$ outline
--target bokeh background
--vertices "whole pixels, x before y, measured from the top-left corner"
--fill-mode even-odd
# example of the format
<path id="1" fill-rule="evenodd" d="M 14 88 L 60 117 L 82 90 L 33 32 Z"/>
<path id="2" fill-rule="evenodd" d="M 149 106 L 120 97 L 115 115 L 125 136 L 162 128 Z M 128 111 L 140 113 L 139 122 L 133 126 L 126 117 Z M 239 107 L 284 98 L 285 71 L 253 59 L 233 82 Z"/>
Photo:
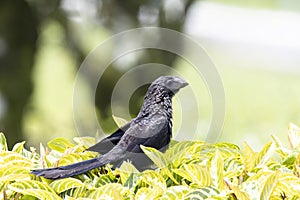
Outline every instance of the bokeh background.
<path id="1" fill-rule="evenodd" d="M 10 146 L 19 141 L 26 140 L 28 145 L 38 146 L 40 142 L 44 143 L 53 138 L 63 136 L 70 139 L 78 135 L 73 121 L 72 102 L 73 87 L 77 71 L 84 59 L 96 46 L 116 33 L 133 28 L 149 26 L 157 26 L 171 29 L 185 33 L 201 44 L 215 64 L 223 81 L 226 97 L 226 116 L 223 131 L 219 141 L 228 141 L 241 145 L 244 140 L 257 149 L 270 139 L 271 134 L 276 135 L 287 145 L 286 133 L 289 122 L 300 124 L 300 2 L 296 0 L 247 0 L 249 1 L 227 0 L 196 1 L 190 0 L 168 0 L 162 1 L 154 0 L 130 1 L 114 0 L 56 0 L 52 1 L 40 0 L 1 0 L 0 5 L 0 130 L 6 134 Z M 148 50 L 114 63 L 107 69 L 99 84 L 103 86 L 97 91 L 96 103 L 99 122 L 104 128 L 105 134 L 117 129 L 112 116 L 109 97 L 117 80 L 132 67 L 142 63 L 156 62 L 171 66 L 187 77 L 192 73 L 188 64 L 176 56 L 169 53 L 155 50 Z M 208 125 L 211 112 L 209 93 L 202 82 L 199 86 L 204 92 L 197 94 L 202 101 L 200 107 L 201 124 Z M 129 109 L 133 117 L 138 112 L 146 86 L 135 91 Z M 86 92 L 80 100 L 84 103 L 89 97 L 89 82 L 81 80 Z M 201 128 L 199 133 L 190 133 L 188 129 L 184 134 L 201 135 Z M 84 109 L 82 121 L 90 122 L 88 118 L 84 118 Z M 178 112 L 175 104 L 175 123 Z M 114 46 L 114 51 L 118 52 L 118 46 Z M 191 124 L 195 115 L 191 113 Z"/>

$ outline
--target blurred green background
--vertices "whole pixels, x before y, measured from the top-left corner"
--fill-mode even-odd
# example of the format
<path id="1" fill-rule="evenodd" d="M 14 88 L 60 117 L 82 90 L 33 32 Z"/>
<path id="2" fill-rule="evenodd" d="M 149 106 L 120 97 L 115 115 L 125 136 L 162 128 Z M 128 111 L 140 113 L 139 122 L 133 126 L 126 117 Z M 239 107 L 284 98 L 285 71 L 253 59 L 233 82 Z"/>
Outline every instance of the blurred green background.
<path id="1" fill-rule="evenodd" d="M 253 0 L 249 1 L 225 0 L 205 1 L 177 0 L 155 1 L 145 0 L 141 1 L 103 0 L 56 0 L 52 1 L 38 0 L 1 0 L 0 5 L 0 130 L 6 134 L 10 146 L 19 141 L 26 140 L 27 144 L 37 146 L 53 138 L 62 136 L 72 138 L 78 135 L 73 121 L 72 98 L 74 82 L 78 68 L 90 51 L 114 34 L 136 27 L 155 26 L 164 27 L 185 33 L 201 44 L 215 64 L 223 81 L 226 97 L 226 116 L 223 131 L 219 140 L 241 144 L 245 140 L 257 149 L 270 139 L 270 134 L 277 135 L 285 144 L 287 140 L 286 134 L 289 121 L 300 125 L 300 2 L 296 0 Z M 110 95 L 115 83 L 128 69 L 142 63 L 157 62 L 173 67 L 188 78 L 193 78 L 190 66 L 179 58 L 166 52 L 149 50 L 133 61 L 113 63 L 100 80 L 106 86 L 97 91 L 96 102 L 99 117 L 98 118 L 107 134 L 117 128 L 111 116 L 110 101 Z M 185 135 L 195 135 L 202 140 L 201 132 L 207 129 L 211 113 L 210 97 L 204 83 L 191 86 L 200 88 L 203 93 L 197 94 L 201 100 L 200 109 L 200 119 L 192 119 L 195 114 L 191 113 L 190 123 L 201 123 L 199 133 L 190 133 L 187 128 Z M 137 113 L 146 87 L 137 91 L 130 107 L 132 116 Z M 83 81 L 82 85 L 87 93 L 82 95 L 82 103 L 89 99 L 89 83 Z M 175 102 L 175 129 L 178 129 L 179 104 Z M 89 119 L 84 117 L 83 109 L 83 119 L 88 125 Z"/>

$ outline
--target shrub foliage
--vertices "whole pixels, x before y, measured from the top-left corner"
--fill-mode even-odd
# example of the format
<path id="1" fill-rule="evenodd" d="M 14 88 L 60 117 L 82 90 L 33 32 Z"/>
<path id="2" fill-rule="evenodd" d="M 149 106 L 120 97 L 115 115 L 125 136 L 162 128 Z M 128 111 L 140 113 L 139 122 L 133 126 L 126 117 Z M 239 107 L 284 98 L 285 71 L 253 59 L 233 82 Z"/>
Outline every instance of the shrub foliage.
<path id="1" fill-rule="evenodd" d="M 290 148 L 284 147 L 276 137 L 272 135 L 272 140 L 263 147 L 260 152 L 255 152 L 245 141 L 242 151 L 236 144 L 224 143 L 209 144 L 201 141 L 186 141 L 180 142 L 172 141 L 171 146 L 164 154 L 152 148 L 142 146 L 143 150 L 154 163 L 157 169 L 140 172 L 129 162 L 124 162 L 121 167 L 114 170 L 108 165 L 71 178 L 56 180 L 50 180 L 30 174 L 30 170 L 38 168 L 45 168 L 65 165 L 95 157 L 98 153 L 83 151 L 88 147 L 95 143 L 95 139 L 87 137 L 74 138 L 74 143 L 60 137 L 47 143 L 49 148 L 44 148 L 41 144 L 39 154 L 33 147 L 28 150 L 23 147 L 25 142 L 17 143 L 11 151 L 8 150 L 4 134 L 0 133 L 0 187 L 2 199 L 56 199 L 66 199 L 70 200 L 77 199 L 87 200 L 94 199 L 218 199 L 260 200 L 277 199 L 300 199 L 300 128 L 292 124 L 289 127 L 288 136 L 290 143 Z"/>

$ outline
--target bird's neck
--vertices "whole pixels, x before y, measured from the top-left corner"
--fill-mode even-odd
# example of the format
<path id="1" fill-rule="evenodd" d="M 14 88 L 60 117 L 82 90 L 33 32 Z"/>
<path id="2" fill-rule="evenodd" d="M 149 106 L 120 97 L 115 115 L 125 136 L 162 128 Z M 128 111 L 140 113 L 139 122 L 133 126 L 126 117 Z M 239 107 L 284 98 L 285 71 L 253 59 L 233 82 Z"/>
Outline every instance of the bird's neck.
<path id="1" fill-rule="evenodd" d="M 149 89 L 144 99 L 144 102 L 140 112 L 138 116 L 139 117 L 145 116 L 147 114 L 161 114 L 165 115 L 170 119 L 172 119 L 172 98 L 173 94 L 165 89 L 160 87 L 151 87 L 153 88 Z"/>

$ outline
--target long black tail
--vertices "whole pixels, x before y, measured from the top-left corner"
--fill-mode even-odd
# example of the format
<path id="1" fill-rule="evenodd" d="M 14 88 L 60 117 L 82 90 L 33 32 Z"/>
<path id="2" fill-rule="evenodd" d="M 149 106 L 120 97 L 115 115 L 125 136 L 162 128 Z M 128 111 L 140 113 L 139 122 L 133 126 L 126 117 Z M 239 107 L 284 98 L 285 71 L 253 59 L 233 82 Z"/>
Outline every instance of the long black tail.
<path id="1" fill-rule="evenodd" d="M 101 161 L 101 157 L 97 157 L 99 158 L 96 158 L 88 160 L 73 164 L 54 168 L 42 169 L 33 170 L 31 173 L 37 176 L 42 176 L 49 179 L 57 179 L 66 178 L 72 176 L 78 175 L 84 173 L 88 171 L 102 166 L 106 164 L 108 164 Z"/>

